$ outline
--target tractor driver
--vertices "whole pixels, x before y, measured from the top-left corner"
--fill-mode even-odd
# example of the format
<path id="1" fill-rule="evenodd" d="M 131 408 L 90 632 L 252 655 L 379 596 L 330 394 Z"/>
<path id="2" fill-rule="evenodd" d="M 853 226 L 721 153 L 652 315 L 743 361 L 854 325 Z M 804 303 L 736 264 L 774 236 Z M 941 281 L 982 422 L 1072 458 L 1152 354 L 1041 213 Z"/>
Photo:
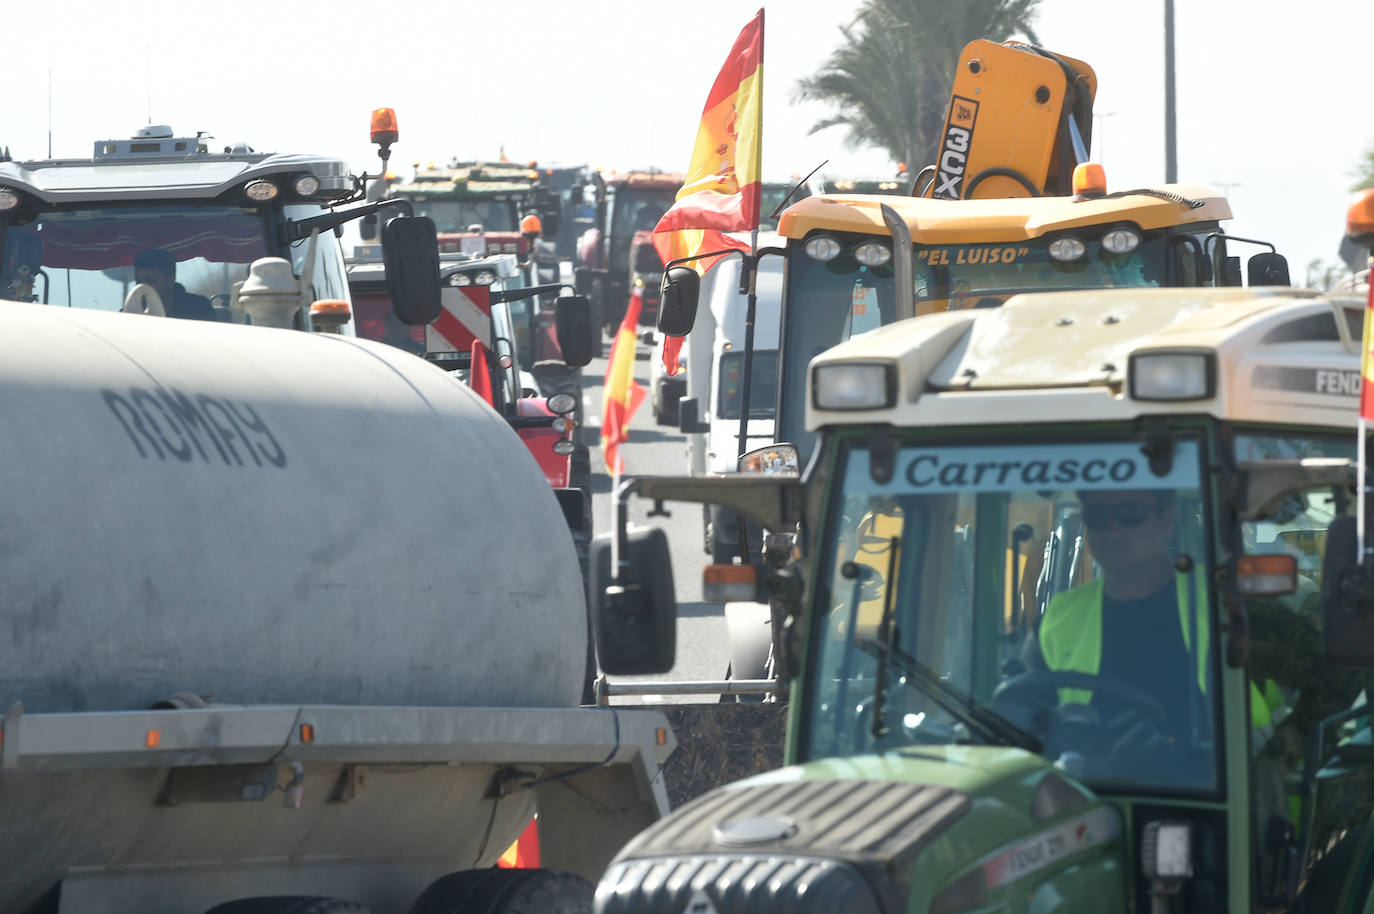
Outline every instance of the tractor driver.
<path id="1" fill-rule="evenodd" d="M 1206 707 L 1209 631 L 1204 577 L 1186 560 L 1174 561 L 1168 545 L 1174 528 L 1176 493 L 1171 489 L 1149 490 L 1084 491 L 1079 493 L 1085 540 L 1102 576 L 1052 597 L 1039 625 L 1038 642 L 1030 644 L 1032 667 L 1094 675 L 1156 700 L 1168 717 L 1164 731 L 1128 698 L 1108 688 L 1059 688 L 1060 704 L 1089 704 L 1107 726 L 1107 766 L 1115 776 L 1139 764 L 1157 764 L 1158 752 L 1174 737 L 1182 737 L 1191 716 L 1188 709 Z M 1041 663 L 1033 656 L 1038 645 Z"/>
<path id="2" fill-rule="evenodd" d="M 135 282 L 148 284 L 159 294 L 166 317 L 214 321 L 219 319 L 209 299 L 205 297 L 188 292 L 182 284 L 175 282 L 176 260 L 170 252 L 160 249 L 147 249 L 135 256 L 134 265 Z"/>
<path id="3" fill-rule="evenodd" d="M 1091 704 L 1106 724 L 1111 747 L 1108 762 L 1114 772 L 1157 764 L 1160 749 L 1185 737 L 1189 724 L 1207 718 L 1210 634 L 1206 574 L 1185 556 L 1173 557 L 1168 546 L 1174 531 L 1176 494 L 1172 489 L 1079 492 L 1085 541 L 1102 576 L 1052 597 L 1039 626 L 1038 646 L 1044 667 L 1057 672 L 1077 672 L 1097 675 L 1154 699 L 1167 715 L 1163 730 L 1148 720 L 1128 697 L 1111 695 L 1111 689 L 1060 688 L 1059 702 Z M 1267 730 L 1276 701 L 1252 684 L 1251 707 L 1252 727 Z"/>

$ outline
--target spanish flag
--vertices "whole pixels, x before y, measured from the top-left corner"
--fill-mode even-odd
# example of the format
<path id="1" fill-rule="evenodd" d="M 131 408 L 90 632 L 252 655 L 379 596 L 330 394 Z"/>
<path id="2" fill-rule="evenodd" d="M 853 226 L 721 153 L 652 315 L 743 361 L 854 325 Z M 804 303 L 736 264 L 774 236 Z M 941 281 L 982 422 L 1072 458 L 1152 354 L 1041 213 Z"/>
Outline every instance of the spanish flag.
<path id="1" fill-rule="evenodd" d="M 496 866 L 503 868 L 528 868 L 535 869 L 540 868 L 537 817 L 531 820 L 521 835 L 503 854 L 498 860 Z"/>
<path id="2" fill-rule="evenodd" d="M 637 280 L 613 343 L 604 382 L 601 427 L 601 448 L 606 467 L 612 475 L 623 474 L 623 458 L 619 452 L 619 445 L 628 440 L 630 419 L 645 397 L 645 390 L 633 378 L 637 338 L 636 329 L 643 302 L 643 281 Z"/>
<path id="3" fill-rule="evenodd" d="M 751 231 L 759 225 L 761 198 L 761 132 L 764 13 L 762 8 L 738 36 L 707 98 L 685 181 L 674 203 L 653 229 L 653 241 L 663 263 L 708 252 L 732 249 L 749 251 L 749 245 L 723 233 Z M 662 358 L 670 375 L 679 373 L 677 358 L 682 338 L 667 337 Z M 692 261 L 690 265 L 703 276 L 720 256 Z"/>

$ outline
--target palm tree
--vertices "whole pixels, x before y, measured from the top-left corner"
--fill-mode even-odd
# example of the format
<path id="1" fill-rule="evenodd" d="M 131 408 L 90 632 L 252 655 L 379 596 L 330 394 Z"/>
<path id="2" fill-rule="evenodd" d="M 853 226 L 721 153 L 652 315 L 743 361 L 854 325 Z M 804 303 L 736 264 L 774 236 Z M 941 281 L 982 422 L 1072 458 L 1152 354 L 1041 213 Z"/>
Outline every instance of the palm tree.
<path id="1" fill-rule="evenodd" d="M 1359 162 L 1354 173 L 1357 183 L 1351 188 L 1352 192 L 1374 187 L 1374 149 L 1367 151 Z"/>
<path id="2" fill-rule="evenodd" d="M 1031 26 L 1041 0 L 867 0 L 851 25 L 841 27 L 843 42 L 817 74 L 799 81 L 793 95 L 795 101 L 820 101 L 833 105 L 837 112 L 814 123 L 811 133 L 838 126 L 847 128 L 846 141 L 852 146 L 873 146 L 883 149 L 915 171 L 935 155 L 944 125 L 945 112 L 960 50 L 975 38 L 1001 39 L 1022 34 L 1032 43 L 1039 43 Z"/>

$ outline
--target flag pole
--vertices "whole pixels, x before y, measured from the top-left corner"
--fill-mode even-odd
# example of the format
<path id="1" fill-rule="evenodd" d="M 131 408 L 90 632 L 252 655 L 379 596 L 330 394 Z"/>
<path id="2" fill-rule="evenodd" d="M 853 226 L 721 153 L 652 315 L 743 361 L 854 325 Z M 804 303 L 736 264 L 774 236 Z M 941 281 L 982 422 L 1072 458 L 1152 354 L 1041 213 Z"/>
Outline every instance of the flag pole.
<path id="1" fill-rule="evenodd" d="M 743 457 L 748 448 L 748 431 L 752 399 L 752 373 L 754 353 L 754 336 L 756 313 L 756 281 L 758 261 L 759 220 L 761 216 L 762 195 L 760 191 L 751 231 L 750 252 L 742 267 L 740 292 L 747 292 L 744 352 L 741 385 L 740 412 L 736 459 Z M 763 71 L 761 65 L 756 72 L 758 107 L 752 175 L 755 181 L 762 182 L 762 105 Z M 742 564 L 750 564 L 747 537 L 747 524 L 742 515 L 737 515 L 739 550 Z M 760 9 L 760 45 L 763 45 L 763 9 Z"/>
<path id="2" fill-rule="evenodd" d="M 1357 552 L 1358 562 L 1361 567 L 1365 566 L 1367 556 L 1365 544 L 1366 518 L 1366 419 L 1361 414 L 1357 427 Z"/>

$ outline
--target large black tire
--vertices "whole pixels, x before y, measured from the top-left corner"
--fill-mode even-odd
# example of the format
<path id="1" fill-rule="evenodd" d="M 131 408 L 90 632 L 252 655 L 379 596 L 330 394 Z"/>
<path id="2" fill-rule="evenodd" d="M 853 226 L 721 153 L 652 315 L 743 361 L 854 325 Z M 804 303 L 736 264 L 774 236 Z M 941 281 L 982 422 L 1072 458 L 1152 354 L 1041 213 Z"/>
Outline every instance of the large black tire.
<path id="1" fill-rule="evenodd" d="M 216 905 L 204 914 L 371 914 L 370 909 L 350 901 L 318 896 L 266 896 L 236 900 Z"/>
<path id="2" fill-rule="evenodd" d="M 450 874 L 433 882 L 409 909 L 409 914 L 590 914 L 593 910 L 594 887 L 582 877 L 554 870 L 493 868 L 486 870 L 472 870 Z"/>

